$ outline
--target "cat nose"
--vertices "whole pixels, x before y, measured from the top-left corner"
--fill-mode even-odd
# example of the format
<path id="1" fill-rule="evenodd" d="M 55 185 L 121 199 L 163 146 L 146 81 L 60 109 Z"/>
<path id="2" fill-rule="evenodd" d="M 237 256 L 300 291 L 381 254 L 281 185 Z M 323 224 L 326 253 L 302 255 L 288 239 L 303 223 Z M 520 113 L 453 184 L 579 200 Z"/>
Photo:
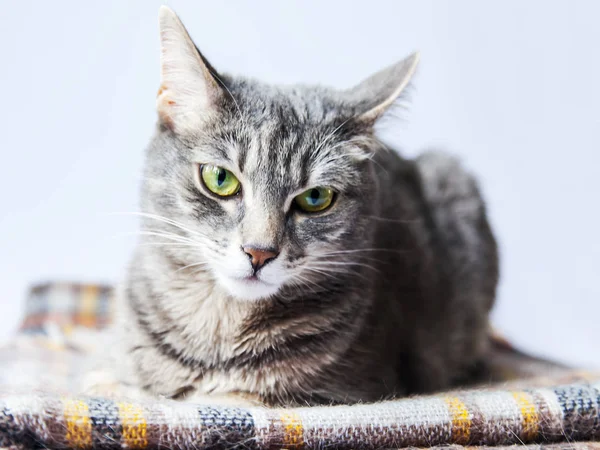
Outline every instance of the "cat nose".
<path id="1" fill-rule="evenodd" d="M 261 268 L 269 262 L 273 260 L 277 257 L 279 253 L 277 249 L 271 248 L 258 248 L 250 246 L 244 246 L 243 250 L 248 256 L 251 260 L 252 268 L 253 266 L 254 273 L 258 272 Z"/>

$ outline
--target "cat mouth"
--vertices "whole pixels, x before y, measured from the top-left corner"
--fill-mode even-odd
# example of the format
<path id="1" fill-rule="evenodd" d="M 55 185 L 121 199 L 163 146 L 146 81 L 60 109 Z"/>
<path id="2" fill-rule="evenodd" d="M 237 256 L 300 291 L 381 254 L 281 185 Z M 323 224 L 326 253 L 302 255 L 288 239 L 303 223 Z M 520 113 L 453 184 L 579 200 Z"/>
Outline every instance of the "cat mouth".
<path id="1" fill-rule="evenodd" d="M 255 275 L 249 275 L 245 276 L 241 276 L 233 277 L 223 280 L 224 287 L 236 298 L 250 301 L 268 298 L 277 293 L 279 286 L 268 282 Z"/>
<path id="2" fill-rule="evenodd" d="M 259 285 L 261 284 L 266 285 L 270 285 L 270 283 L 266 282 L 265 281 L 260 279 L 257 275 L 251 275 L 245 277 L 239 278 L 240 281 L 253 285 Z"/>

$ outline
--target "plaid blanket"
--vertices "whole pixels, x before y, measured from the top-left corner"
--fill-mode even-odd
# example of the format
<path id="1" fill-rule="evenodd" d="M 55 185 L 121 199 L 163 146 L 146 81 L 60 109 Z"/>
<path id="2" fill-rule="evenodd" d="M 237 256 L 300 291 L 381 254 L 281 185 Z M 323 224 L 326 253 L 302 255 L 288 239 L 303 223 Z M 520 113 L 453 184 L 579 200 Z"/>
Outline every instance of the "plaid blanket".
<path id="1" fill-rule="evenodd" d="M 60 449 L 182 449 L 237 448 L 260 449 L 289 448 L 361 448 L 440 447 L 458 449 L 467 446 L 507 446 L 516 444 L 533 448 L 600 449 L 593 441 L 600 436 L 600 374 L 571 370 L 561 365 L 531 357 L 516 350 L 500 338 L 493 337 L 492 367 L 497 382 L 476 388 L 371 404 L 286 409 L 213 407 L 166 400 L 143 401 L 120 398 L 98 398 L 80 395 L 78 382 L 89 361 L 91 350 L 110 321 L 112 312 L 112 289 L 108 286 L 65 284 L 47 284 L 34 287 L 27 302 L 27 314 L 18 336 L 0 351 L 0 448 L 21 449 L 41 448 Z"/>

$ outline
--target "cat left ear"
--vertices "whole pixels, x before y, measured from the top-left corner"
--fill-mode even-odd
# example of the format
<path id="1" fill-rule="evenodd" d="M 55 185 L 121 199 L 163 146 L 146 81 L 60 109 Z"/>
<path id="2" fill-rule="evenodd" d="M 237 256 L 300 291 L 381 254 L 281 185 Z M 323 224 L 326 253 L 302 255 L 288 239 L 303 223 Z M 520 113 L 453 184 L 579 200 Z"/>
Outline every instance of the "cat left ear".
<path id="1" fill-rule="evenodd" d="M 159 17 L 161 52 L 161 84 L 157 97 L 157 109 L 161 123 L 179 134 L 186 134 L 198 129 L 206 118 L 216 110 L 215 106 L 222 94 L 222 90 L 215 77 L 215 71 L 199 52 L 182 23 L 174 11 L 165 6 L 160 6 Z"/>
<path id="2" fill-rule="evenodd" d="M 411 80 L 416 70 L 419 60 L 419 53 L 415 52 L 403 60 L 371 76 L 347 92 L 349 96 L 349 101 L 355 106 L 358 111 L 358 120 L 366 123 L 373 124 L 397 99 L 405 89 Z"/>

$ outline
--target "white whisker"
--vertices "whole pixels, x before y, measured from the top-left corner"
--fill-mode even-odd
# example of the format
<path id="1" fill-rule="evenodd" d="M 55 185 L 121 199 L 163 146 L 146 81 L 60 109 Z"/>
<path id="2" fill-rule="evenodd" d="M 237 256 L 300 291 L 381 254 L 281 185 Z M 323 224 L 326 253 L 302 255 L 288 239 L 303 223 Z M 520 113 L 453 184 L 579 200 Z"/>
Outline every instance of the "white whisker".
<path id="1" fill-rule="evenodd" d="M 323 257 L 336 255 L 343 254 L 357 253 L 366 252 L 388 252 L 401 254 L 405 254 L 407 251 L 393 249 L 379 248 L 363 248 L 365 249 L 342 250 L 327 252 L 317 256 L 319 257 Z"/>
<path id="2" fill-rule="evenodd" d="M 344 273 L 348 273 L 348 271 L 346 271 L 339 269 L 334 269 L 325 267 L 321 267 L 317 268 L 313 266 L 309 267 L 307 267 L 304 269 L 318 273 L 324 275 L 337 274 Z"/>
<path id="3" fill-rule="evenodd" d="M 312 265 L 323 266 L 356 266 L 365 267 L 374 270 L 379 270 L 374 267 L 367 264 L 355 262 L 348 262 L 326 261 L 316 261 L 311 264 Z"/>
<path id="4" fill-rule="evenodd" d="M 386 222 L 399 223 L 404 224 L 408 224 L 417 223 L 423 221 L 420 219 L 394 219 L 376 216 L 371 215 L 367 215 L 363 217 L 365 217 Z"/>
<path id="5" fill-rule="evenodd" d="M 135 232 L 128 234 L 132 235 L 151 236 L 160 237 L 176 242 L 191 244 L 195 244 L 196 242 L 192 240 L 179 235 L 172 234 L 160 232 L 152 230 L 143 230 Z"/>
<path id="6" fill-rule="evenodd" d="M 173 241 L 175 242 L 146 242 L 140 243 L 140 245 L 149 246 L 161 246 L 182 247 L 190 247 L 205 248 L 204 246 L 200 244 L 182 243 L 177 243 L 177 241 Z"/>
<path id="7" fill-rule="evenodd" d="M 189 264 L 178 269 L 173 273 L 177 273 L 188 268 L 193 267 L 201 266 L 205 266 L 209 263 L 205 262 L 199 262 L 195 263 Z"/>
<path id="8" fill-rule="evenodd" d="M 120 213 L 112 213 L 112 215 L 134 215 L 151 219 L 166 223 L 187 232 L 187 233 L 201 237 L 205 237 L 202 233 L 192 230 L 188 228 L 183 224 L 177 221 L 158 215 L 149 213 L 141 212 L 124 212 Z"/>
<path id="9" fill-rule="evenodd" d="M 311 292 L 315 294 L 319 292 L 326 291 L 327 289 L 318 283 L 309 279 L 298 274 L 293 277 L 291 284 L 295 285 L 299 287 L 304 287 L 310 289 Z"/>

